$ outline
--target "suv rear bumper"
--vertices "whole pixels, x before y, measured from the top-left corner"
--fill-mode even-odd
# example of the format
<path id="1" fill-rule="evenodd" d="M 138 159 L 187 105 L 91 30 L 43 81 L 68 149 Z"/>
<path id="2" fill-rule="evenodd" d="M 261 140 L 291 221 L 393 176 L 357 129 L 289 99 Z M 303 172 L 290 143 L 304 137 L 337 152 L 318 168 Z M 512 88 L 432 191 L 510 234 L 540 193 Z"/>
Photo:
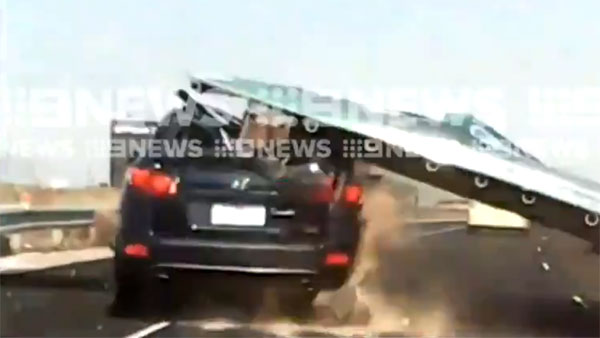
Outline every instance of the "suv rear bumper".
<path id="1" fill-rule="evenodd" d="M 146 279 L 158 276 L 170 276 L 182 272 L 212 272 L 269 276 L 289 276 L 309 280 L 311 285 L 324 289 L 332 289 L 339 288 L 345 281 L 353 263 L 343 266 L 327 266 L 323 264 L 327 248 L 323 245 L 303 244 L 249 243 L 241 243 L 210 241 L 194 239 L 154 239 L 150 247 L 150 257 L 146 259 L 129 257 L 123 254 L 122 244 L 116 247 L 115 268 L 116 278 L 134 279 Z"/>
<path id="2" fill-rule="evenodd" d="M 323 248 L 316 245 L 306 244 L 284 244 L 227 242 L 192 239 L 159 239 L 151 247 L 151 254 L 156 267 L 182 269 L 224 271 L 258 273 L 285 273 L 314 274 L 318 272 L 318 268 L 322 260 Z"/>
<path id="3" fill-rule="evenodd" d="M 237 266 L 215 265 L 194 264 L 182 263 L 159 263 L 154 266 L 158 269 L 166 269 L 189 270 L 209 271 L 230 272 L 235 272 L 257 274 L 316 274 L 317 272 L 313 270 L 279 267 L 257 267 Z"/>

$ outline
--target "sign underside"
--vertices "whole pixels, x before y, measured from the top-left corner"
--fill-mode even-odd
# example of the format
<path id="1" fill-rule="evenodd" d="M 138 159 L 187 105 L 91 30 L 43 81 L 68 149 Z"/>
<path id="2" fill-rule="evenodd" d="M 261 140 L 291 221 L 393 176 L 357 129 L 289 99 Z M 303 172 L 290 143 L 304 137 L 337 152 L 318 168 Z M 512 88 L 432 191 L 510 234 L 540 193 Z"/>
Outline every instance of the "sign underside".
<path id="1" fill-rule="evenodd" d="M 441 123 L 416 114 L 399 112 L 395 115 L 370 111 L 366 107 L 353 102 L 320 95 L 300 88 L 243 79 L 223 80 L 210 80 L 194 78 L 191 86 L 203 92 L 214 90 L 260 103 L 288 114 L 345 132 L 381 142 L 388 147 L 398 148 L 418 156 L 400 157 L 375 157 L 362 159 L 401 174 L 462 196 L 513 211 L 540 223 L 563 230 L 593 243 L 597 248 L 600 241 L 598 231 L 598 215 L 600 211 L 600 183 L 576 177 L 547 166 L 533 156 L 526 153 L 492 128 L 477 120 L 472 115 L 448 115 Z M 327 105 L 338 108 L 334 111 L 323 109 Z"/>

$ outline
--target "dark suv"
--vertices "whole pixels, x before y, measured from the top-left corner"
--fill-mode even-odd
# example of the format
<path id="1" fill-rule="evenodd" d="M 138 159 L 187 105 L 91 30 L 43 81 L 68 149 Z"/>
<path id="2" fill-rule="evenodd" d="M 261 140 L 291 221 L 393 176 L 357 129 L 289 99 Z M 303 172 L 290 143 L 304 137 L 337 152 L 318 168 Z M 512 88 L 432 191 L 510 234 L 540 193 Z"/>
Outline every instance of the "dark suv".
<path id="1" fill-rule="evenodd" d="M 344 283 L 352 268 L 362 225 L 360 214 L 362 199 L 362 187 L 354 183 L 352 170 L 345 170 L 329 158 L 267 156 L 268 149 L 253 147 L 242 156 L 230 150 L 226 156 L 219 151 L 235 138 L 255 140 L 266 139 L 289 139 L 289 131 L 275 135 L 286 127 L 262 125 L 256 121 L 256 115 L 246 111 L 242 117 L 225 122 L 199 103 L 191 123 L 181 127 L 176 112 L 168 114 L 153 138 L 161 146 L 155 152 L 138 149 L 137 158 L 132 162 L 127 174 L 121 205 L 122 225 L 115 241 L 115 257 L 116 303 L 133 304 L 144 300 L 158 278 L 167 279 L 182 271 L 215 271 L 230 275 L 240 274 L 279 277 L 284 276 L 289 286 L 296 289 L 295 298 L 286 298 L 286 302 L 302 306 L 310 305 L 319 290 L 338 288 Z M 185 143 L 189 151 L 181 156 L 168 156 L 164 149 L 174 142 Z M 198 153 L 203 156 L 190 156 L 190 149 Z M 192 139 L 201 149 L 192 148 Z"/>

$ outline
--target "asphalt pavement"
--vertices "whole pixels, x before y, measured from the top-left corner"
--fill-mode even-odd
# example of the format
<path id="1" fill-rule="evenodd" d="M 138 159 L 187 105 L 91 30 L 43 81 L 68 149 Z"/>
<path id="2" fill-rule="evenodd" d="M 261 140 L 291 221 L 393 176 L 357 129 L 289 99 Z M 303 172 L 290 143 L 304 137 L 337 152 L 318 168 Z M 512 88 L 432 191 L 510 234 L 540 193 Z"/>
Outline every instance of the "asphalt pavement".
<path id="1" fill-rule="evenodd" d="M 377 277 L 367 283 L 369 289 L 377 289 L 389 307 L 396 309 L 403 315 L 391 320 L 406 321 L 406 330 L 401 331 L 352 323 L 338 323 L 324 320 L 318 312 L 304 319 L 294 319 L 260 311 L 260 307 L 249 307 L 239 298 L 251 293 L 248 285 L 234 280 L 224 280 L 219 291 L 222 297 L 199 300 L 191 296 L 200 292 L 192 284 L 179 291 L 190 298 L 190 302 L 166 314 L 142 315 L 125 318 L 113 316 L 109 310 L 112 302 L 111 261 L 107 260 L 18 275 L 1 277 L 0 336 L 68 336 L 167 337 L 194 336 L 214 337 L 257 336 L 363 336 L 367 334 L 389 336 L 436 334 L 460 336 L 600 336 L 599 284 L 600 269 L 599 256 L 589 252 L 585 243 L 559 232 L 539 227 L 526 234 L 489 231 L 469 235 L 462 224 L 445 225 L 407 225 L 401 236 L 391 245 L 381 248 Z M 372 313 L 376 320 L 382 314 Z"/>

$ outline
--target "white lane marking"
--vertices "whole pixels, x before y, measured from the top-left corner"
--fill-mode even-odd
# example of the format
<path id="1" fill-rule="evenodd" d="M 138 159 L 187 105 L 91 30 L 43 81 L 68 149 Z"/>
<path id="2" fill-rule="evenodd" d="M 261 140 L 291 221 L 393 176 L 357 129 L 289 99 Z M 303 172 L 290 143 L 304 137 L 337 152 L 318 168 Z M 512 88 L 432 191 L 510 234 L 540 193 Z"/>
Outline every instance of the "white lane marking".
<path id="1" fill-rule="evenodd" d="M 151 325 L 143 329 L 129 335 L 124 338 L 142 338 L 154 333 L 165 328 L 171 324 L 169 321 L 162 321 L 164 322 L 159 322 Z"/>
<path id="2" fill-rule="evenodd" d="M 180 326 L 194 328 L 201 328 L 202 330 L 213 331 L 208 333 L 208 337 L 219 336 L 214 332 L 221 332 L 225 330 L 237 328 L 248 330 L 260 331 L 265 334 L 275 334 L 279 336 L 293 337 L 298 336 L 300 331 L 307 331 L 332 335 L 343 337 L 358 336 L 366 336 L 364 337 L 376 336 L 376 332 L 364 326 L 356 326 L 352 325 L 346 326 L 336 327 L 313 324 L 302 325 L 289 322 L 283 322 L 279 323 L 271 322 L 242 323 L 232 322 L 226 324 L 217 320 L 199 321 L 190 320 L 192 321 L 178 321 L 176 325 Z"/>
<path id="3" fill-rule="evenodd" d="M 241 328 L 243 326 L 239 323 L 233 322 L 234 321 L 222 320 L 224 321 L 218 320 L 213 320 L 211 321 L 206 321 L 198 323 L 200 327 L 204 330 L 211 331 L 222 331 L 226 330 L 231 329 Z"/>
<path id="4" fill-rule="evenodd" d="M 433 236 L 456 231 L 465 229 L 465 226 L 456 226 L 448 228 L 432 231 L 422 233 L 414 237 L 416 238 L 420 238 Z"/>

